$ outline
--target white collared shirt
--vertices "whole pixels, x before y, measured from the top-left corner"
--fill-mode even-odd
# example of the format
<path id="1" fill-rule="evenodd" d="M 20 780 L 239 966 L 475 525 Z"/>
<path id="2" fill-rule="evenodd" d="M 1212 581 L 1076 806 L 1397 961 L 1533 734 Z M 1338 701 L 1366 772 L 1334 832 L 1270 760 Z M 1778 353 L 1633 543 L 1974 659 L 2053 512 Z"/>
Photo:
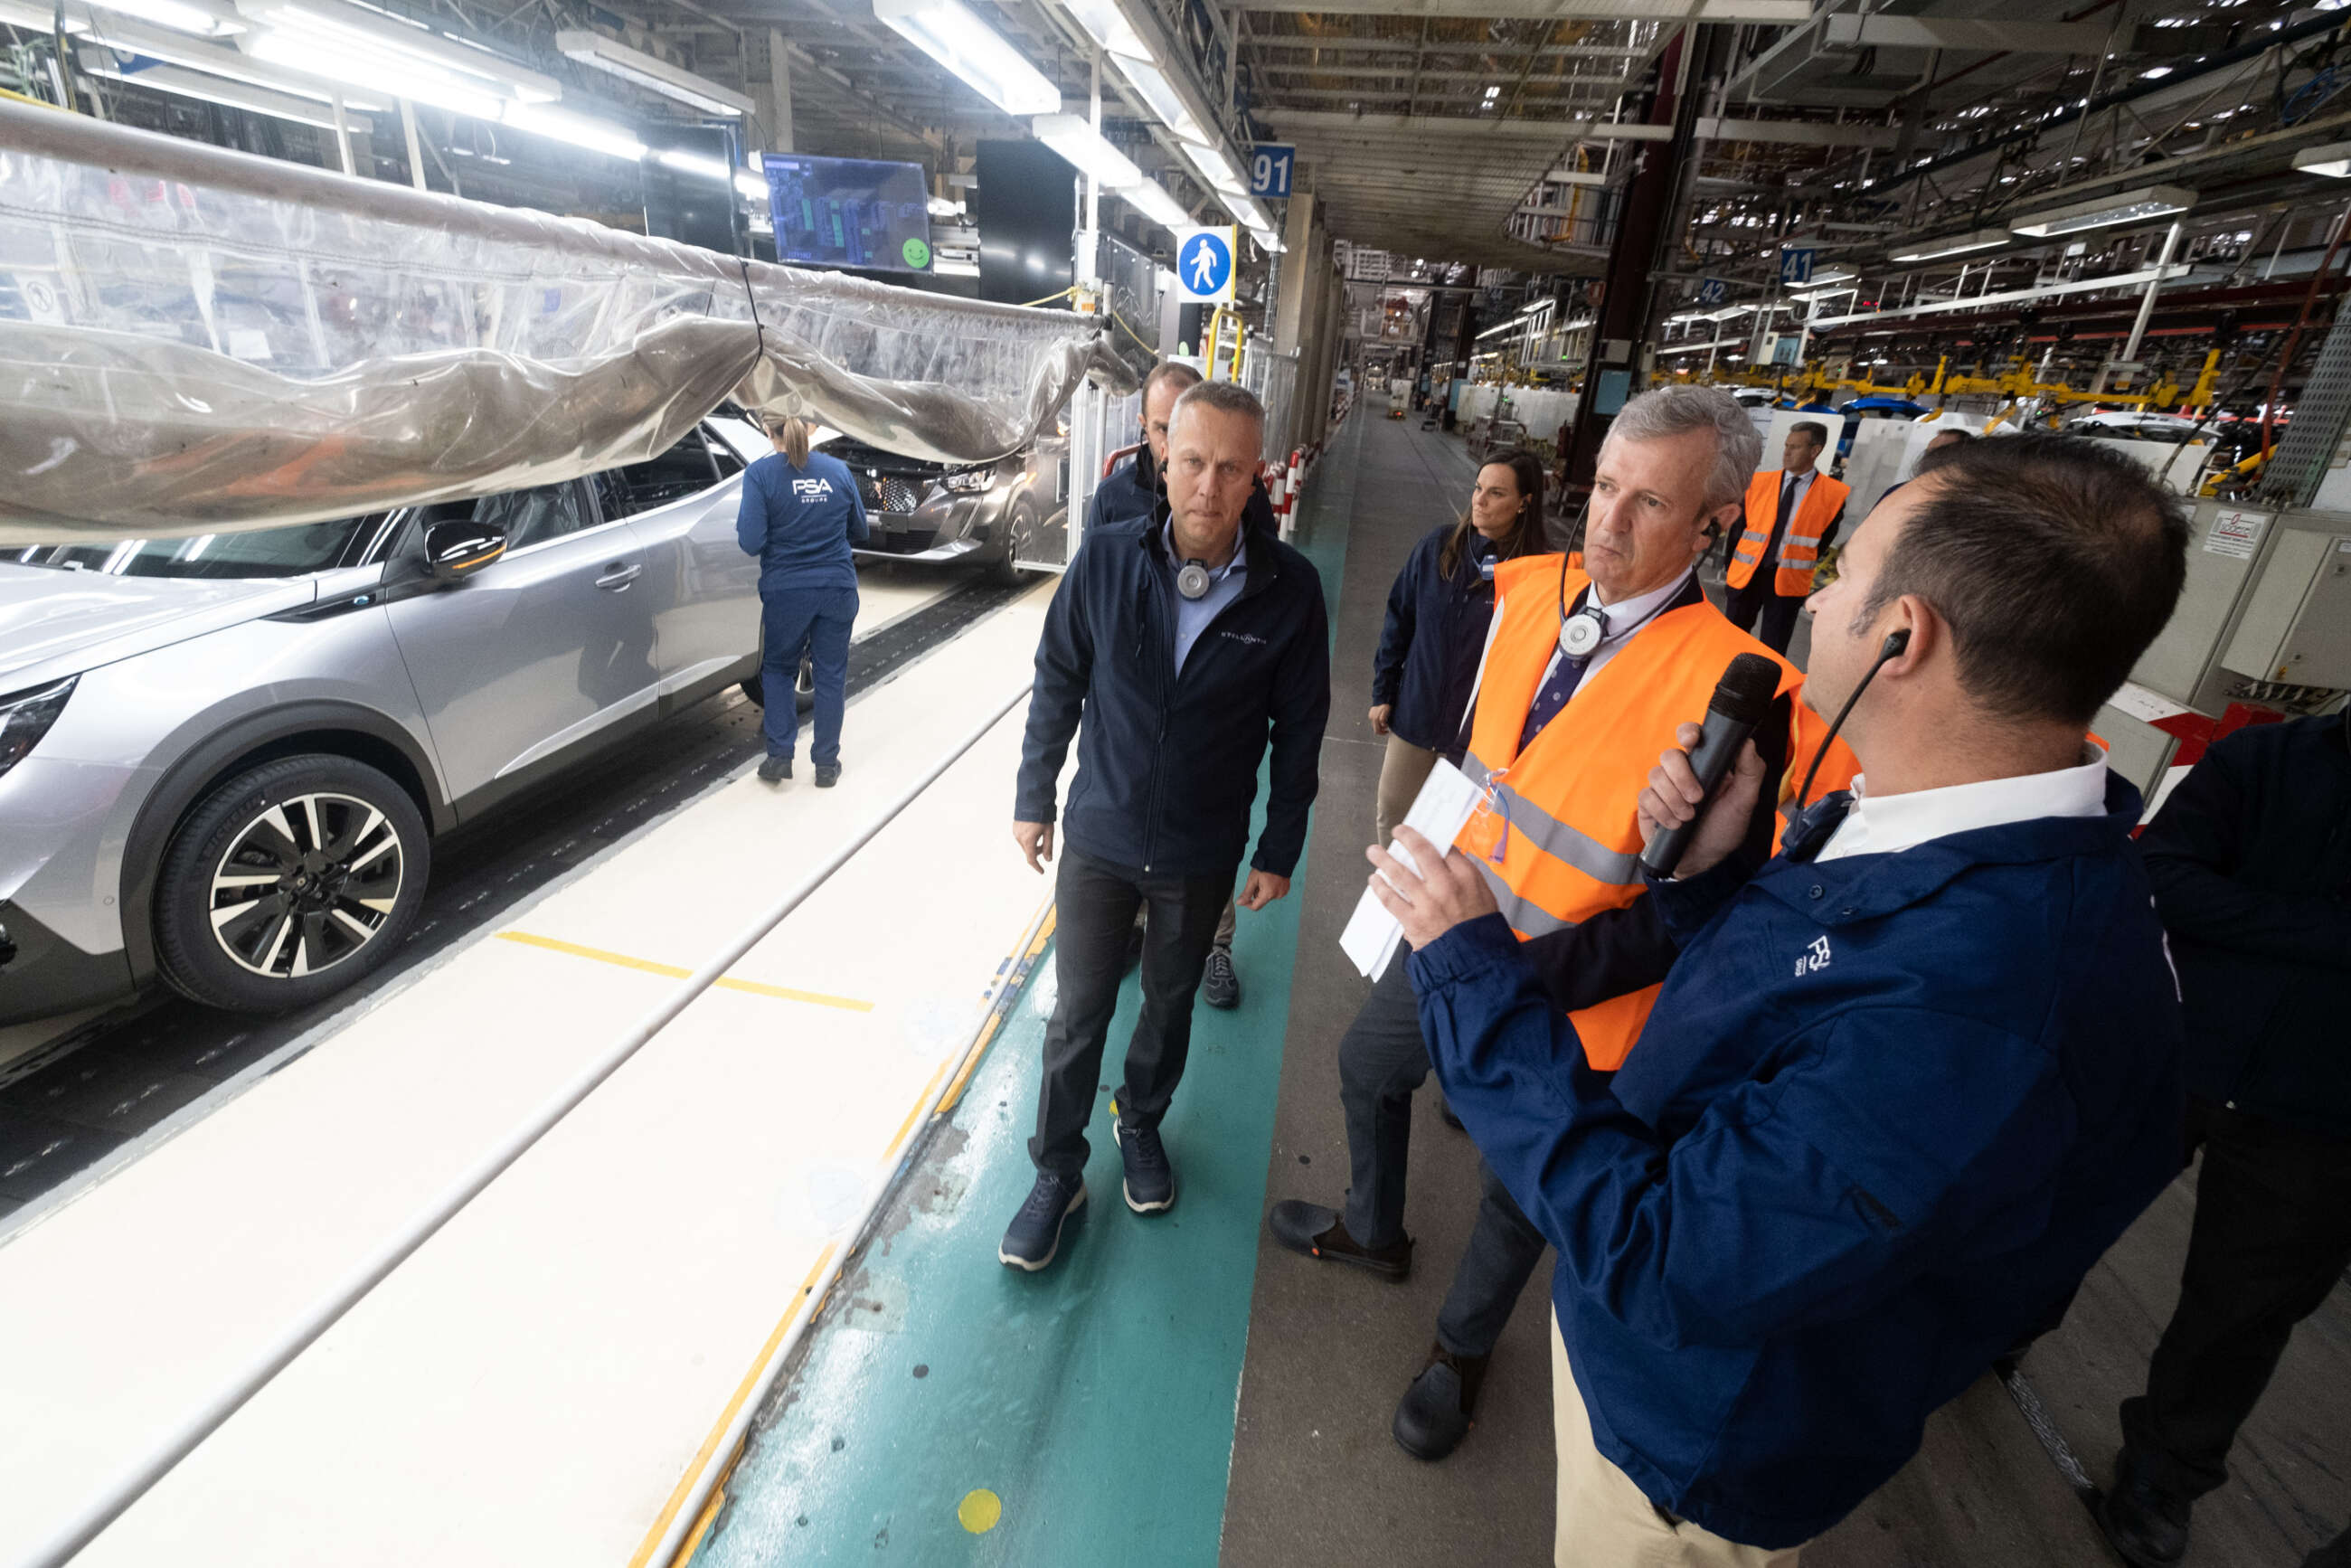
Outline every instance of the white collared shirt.
<path id="1" fill-rule="evenodd" d="M 1813 466 L 1799 476 L 1794 476 L 1792 486 L 1784 469 L 1780 486 L 1784 497 L 1792 489 L 1792 498 L 1788 501 L 1788 509 L 1791 519 L 1802 506 L 1813 480 L 1820 472 L 1816 462 Z"/>
<path id="2" fill-rule="evenodd" d="M 1937 839 L 1973 830 L 2043 818 L 2092 818 L 2105 814 L 2106 756 L 2095 747 L 2085 747 L 2085 760 L 2074 768 L 1880 797 L 1867 795 L 1865 778 L 1855 779 L 1853 806 L 1814 859 L 1822 862 L 1856 854 L 1896 853 Z"/>

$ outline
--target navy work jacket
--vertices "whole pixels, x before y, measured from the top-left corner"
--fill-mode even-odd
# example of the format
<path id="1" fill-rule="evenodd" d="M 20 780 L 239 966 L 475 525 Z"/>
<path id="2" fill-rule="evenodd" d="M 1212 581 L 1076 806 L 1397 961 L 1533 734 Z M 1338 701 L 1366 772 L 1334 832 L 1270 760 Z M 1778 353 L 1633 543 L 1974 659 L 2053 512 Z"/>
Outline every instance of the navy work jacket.
<path id="1" fill-rule="evenodd" d="M 1066 847 L 1123 870 L 1160 877 L 1231 875 L 1245 850 L 1260 765 L 1271 747 L 1270 781 L 1265 823 L 1251 865 L 1289 878 L 1303 847 L 1329 702 L 1328 624 L 1320 577 L 1304 556 L 1269 534 L 1243 527 L 1246 585 L 1204 630 L 1178 674 L 1173 655 L 1177 599 L 1172 565 L 1161 542 L 1165 508 L 1155 517 L 1090 532 L 1064 575 L 1042 631 L 1015 804 L 1016 821 L 1053 822 L 1058 780 L 1072 734 L 1079 735 L 1079 768 L 1070 793 L 1062 835 Z"/>
<path id="2" fill-rule="evenodd" d="M 2351 1009 L 2351 752 L 2343 715 L 2246 727 L 2216 742 L 2175 789 L 2139 841 L 2179 967 L 2189 1022 L 2188 1079 L 2192 1092 L 2213 1102 L 2336 1138 L 2351 1138 L 2351 1048 L 2345 1037 Z"/>
<path id="3" fill-rule="evenodd" d="M 1390 591 L 1382 634 L 1374 657 L 1373 706 L 1394 705 L 1387 724 L 1405 742 L 1460 760 L 1463 724 L 1491 619 L 1494 599 L 1493 581 L 1480 571 L 1475 556 L 1484 543 L 1474 532 L 1449 578 L 1441 570 L 1442 547 L 1454 524 L 1436 528 L 1416 546 Z"/>
<path id="4" fill-rule="evenodd" d="M 1923 1423 L 2059 1302 L 2180 1167 L 2182 1016 L 2143 868 L 2127 836 L 2142 808 L 2136 789 L 2110 775 L 2104 819 L 2046 818 L 1952 834 L 1898 852 L 1810 861 L 1850 799 L 1835 794 L 1790 831 L 1791 848 L 1742 885 L 1731 863 L 1648 894 L 1681 947 L 1645 1030 L 1612 1082 L 1593 1072 L 1499 915 L 1460 925 L 1412 958 L 1424 1031 L 1447 1096 L 1509 1190 L 1559 1252 L 1552 1302 L 1598 1448 L 1658 1505 L 1737 1542 L 1781 1550 L 1818 1536 L 1856 1507 L 1918 1449 Z"/>
<path id="5" fill-rule="evenodd" d="M 1098 485 L 1089 507 L 1087 527 L 1091 530 L 1123 522 L 1138 522 L 1151 518 L 1165 500 L 1165 489 L 1147 443 L 1117 466 Z M 1271 535 L 1278 533 L 1278 521 L 1272 510 L 1270 496 L 1260 478 L 1254 482 L 1241 518 L 1244 528 Z"/>
<path id="6" fill-rule="evenodd" d="M 842 461 L 820 452 L 810 452 L 806 467 L 795 469 L 780 452 L 758 459 L 746 471 L 737 521 L 738 547 L 761 561 L 759 591 L 763 596 L 783 591 L 858 587 L 851 546 L 868 540 L 870 526 L 855 480 Z"/>

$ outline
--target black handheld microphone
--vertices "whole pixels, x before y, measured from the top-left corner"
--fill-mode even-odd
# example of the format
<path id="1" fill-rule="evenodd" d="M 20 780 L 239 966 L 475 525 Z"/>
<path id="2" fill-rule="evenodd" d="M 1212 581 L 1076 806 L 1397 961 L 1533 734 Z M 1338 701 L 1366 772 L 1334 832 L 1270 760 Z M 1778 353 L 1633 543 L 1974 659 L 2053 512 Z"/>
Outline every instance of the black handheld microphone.
<path id="1" fill-rule="evenodd" d="M 1731 772 L 1740 751 L 1768 713 L 1781 680 L 1781 667 L 1772 660 L 1758 653 L 1740 653 L 1729 662 L 1709 702 L 1699 743 L 1689 752 L 1689 763 L 1708 798 Z M 1655 876 L 1670 876 L 1703 814 L 1680 826 L 1661 831 L 1647 841 L 1640 857 L 1641 865 Z"/>

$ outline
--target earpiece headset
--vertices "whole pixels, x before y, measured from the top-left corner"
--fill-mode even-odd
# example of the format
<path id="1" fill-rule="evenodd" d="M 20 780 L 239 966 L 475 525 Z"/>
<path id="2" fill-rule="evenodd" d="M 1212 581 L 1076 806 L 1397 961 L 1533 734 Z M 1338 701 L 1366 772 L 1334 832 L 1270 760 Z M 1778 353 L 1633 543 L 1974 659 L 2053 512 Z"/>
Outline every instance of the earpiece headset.
<path id="1" fill-rule="evenodd" d="M 1811 790 L 1828 747 L 1838 734 L 1859 697 L 1884 665 L 1906 652 L 1911 638 L 1910 629 L 1903 628 L 1890 632 L 1884 640 L 1876 660 L 1839 710 L 1806 772 L 1802 787 L 1797 794 L 1792 816 L 1802 812 L 1810 797 Z"/>

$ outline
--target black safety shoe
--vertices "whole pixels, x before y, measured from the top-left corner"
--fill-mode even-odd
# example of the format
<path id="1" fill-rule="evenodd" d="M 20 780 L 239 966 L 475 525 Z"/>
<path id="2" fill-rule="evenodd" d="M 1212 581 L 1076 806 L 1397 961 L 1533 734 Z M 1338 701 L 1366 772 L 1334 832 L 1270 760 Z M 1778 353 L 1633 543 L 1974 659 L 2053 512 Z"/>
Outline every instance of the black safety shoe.
<path id="1" fill-rule="evenodd" d="M 1207 957 L 1199 991 L 1200 998 L 1216 1009 L 1229 1010 L 1238 1008 L 1240 990 L 1230 950 L 1225 946 L 1215 946 Z"/>
<path id="2" fill-rule="evenodd" d="M 2351 1568 L 2351 1531 L 2347 1531 L 2330 1542 L 2316 1548 L 2304 1559 L 2302 1568 Z"/>
<path id="3" fill-rule="evenodd" d="M 1383 1249 L 1366 1249 L 1354 1240 L 1337 1210 L 1299 1200 L 1281 1200 L 1269 1214 L 1268 1226 L 1275 1239 L 1286 1248 L 1312 1258 L 1350 1263 L 1391 1280 L 1401 1281 L 1409 1273 L 1413 1243 L 1409 1236 Z"/>
<path id="4" fill-rule="evenodd" d="M 837 763 L 832 765 L 820 765 L 816 768 L 814 781 L 817 788 L 827 789 L 833 787 L 838 781 L 841 773 L 841 766 Z"/>
<path id="5" fill-rule="evenodd" d="M 1066 1178 L 1049 1173 L 1040 1173 L 1030 1193 L 1008 1228 L 998 1249 L 1001 1263 L 1032 1272 L 1044 1269 L 1054 1260 L 1065 1219 L 1083 1206 L 1087 1194 L 1081 1178 Z"/>
<path id="6" fill-rule="evenodd" d="M 1171 1208 L 1176 1199 L 1176 1186 L 1172 1168 L 1157 1128 L 1131 1125 L 1122 1120 L 1113 1123 L 1113 1134 L 1123 1165 L 1123 1195 L 1128 1207 L 1138 1214 L 1156 1214 Z"/>
<path id="7" fill-rule="evenodd" d="M 1472 1426 L 1475 1404 L 1490 1357 L 1456 1355 L 1434 1343 L 1426 1364 L 1404 1395 L 1394 1417 L 1391 1432 L 1401 1448 L 1415 1458 L 1432 1462 L 1445 1458 L 1458 1447 Z"/>
<path id="8" fill-rule="evenodd" d="M 792 778 L 793 758 L 789 756 L 771 756 L 764 758 L 758 770 L 758 777 L 761 781 L 772 783 Z"/>
<path id="9" fill-rule="evenodd" d="M 2116 1458 L 2115 1482 L 2103 1497 L 2097 1511 L 2098 1521 L 2115 1551 L 2136 1568 L 2175 1568 L 2184 1558 L 2189 1542 L 2192 1501 L 2157 1486 L 2141 1463 L 2126 1447 Z"/>

